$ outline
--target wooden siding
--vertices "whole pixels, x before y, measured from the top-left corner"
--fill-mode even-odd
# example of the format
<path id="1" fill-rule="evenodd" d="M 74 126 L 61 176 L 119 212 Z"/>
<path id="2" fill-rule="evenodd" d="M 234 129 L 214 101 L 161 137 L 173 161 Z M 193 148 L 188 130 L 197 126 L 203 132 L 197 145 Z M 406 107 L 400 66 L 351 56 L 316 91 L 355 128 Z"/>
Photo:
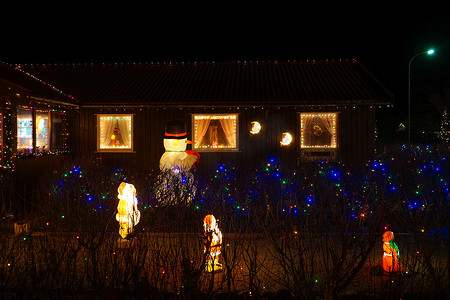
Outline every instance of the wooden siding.
<path id="1" fill-rule="evenodd" d="M 270 157 L 276 157 L 281 161 L 291 163 L 297 161 L 300 155 L 300 139 L 299 112 L 338 112 L 338 142 L 337 159 L 349 164 L 361 165 L 366 163 L 368 159 L 372 157 L 374 152 L 375 110 L 374 106 L 338 107 L 333 106 L 317 108 L 300 107 L 251 107 L 229 108 L 147 108 L 84 108 L 73 112 L 72 119 L 71 142 L 72 152 L 77 160 L 99 158 L 110 167 L 137 170 L 157 170 L 159 166 L 159 160 L 164 151 L 162 134 L 165 128 L 165 122 L 172 119 L 181 119 L 185 121 L 190 135 L 188 138 L 192 138 L 191 114 L 238 113 L 239 145 L 239 152 L 201 152 L 200 167 L 215 167 L 220 163 L 260 165 Z M 134 153 L 107 153 L 97 152 L 97 114 L 133 114 Z M 291 145 L 286 147 L 280 146 L 281 134 L 286 131 L 293 135 L 294 139 Z M 259 121 L 262 126 L 261 132 L 254 136 L 249 133 L 250 123 L 255 120 Z"/>

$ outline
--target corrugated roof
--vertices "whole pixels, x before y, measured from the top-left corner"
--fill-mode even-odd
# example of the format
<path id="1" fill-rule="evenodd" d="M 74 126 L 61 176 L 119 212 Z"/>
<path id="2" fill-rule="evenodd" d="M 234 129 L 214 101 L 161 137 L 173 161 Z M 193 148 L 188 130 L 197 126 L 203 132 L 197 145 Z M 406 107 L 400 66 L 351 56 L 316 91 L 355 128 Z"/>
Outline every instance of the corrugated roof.
<path id="1" fill-rule="evenodd" d="M 393 96 L 361 63 L 354 60 L 339 61 L 275 62 L 187 63 L 141 63 L 119 64 L 71 64 L 25 65 L 20 66 L 21 70 L 52 84 L 66 94 L 71 95 L 83 105 L 176 105 L 188 106 L 195 105 L 309 105 L 315 104 L 324 105 L 351 104 L 392 104 Z"/>
<path id="2" fill-rule="evenodd" d="M 76 104 L 74 97 L 53 86 L 50 82 L 43 81 L 43 80 L 23 70 L 19 67 L 4 63 L 0 63 L 0 80 L 9 84 L 14 85 L 22 89 L 26 90 L 30 97 L 43 101 L 47 100 L 48 102 L 55 101 L 68 104 Z"/>

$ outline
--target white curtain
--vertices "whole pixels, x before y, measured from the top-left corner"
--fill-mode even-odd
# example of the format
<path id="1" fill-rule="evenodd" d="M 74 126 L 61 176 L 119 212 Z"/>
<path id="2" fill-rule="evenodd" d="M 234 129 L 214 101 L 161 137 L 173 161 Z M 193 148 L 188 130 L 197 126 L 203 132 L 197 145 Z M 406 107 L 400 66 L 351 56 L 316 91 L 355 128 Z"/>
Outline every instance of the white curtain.
<path id="1" fill-rule="evenodd" d="M 130 134 L 130 126 L 129 122 L 131 122 L 132 121 L 128 118 L 122 117 L 118 119 L 119 138 L 120 139 L 118 140 L 122 142 L 118 145 L 121 146 L 131 147 Z"/>
<path id="2" fill-rule="evenodd" d="M 199 148 L 200 144 L 201 144 L 206 133 L 210 123 L 210 119 L 199 119 L 195 120 L 197 123 L 197 129 L 195 139 L 195 148 Z"/>
<path id="3" fill-rule="evenodd" d="M 316 116 L 321 120 L 324 125 L 326 129 L 332 136 L 334 135 L 333 128 L 333 117 L 331 114 L 330 116 L 326 115 L 321 115 L 323 116 Z"/>
<path id="4" fill-rule="evenodd" d="M 220 119 L 220 123 L 225 133 L 227 142 L 229 146 L 236 147 L 235 142 L 234 144 L 235 139 L 235 135 L 233 123 L 235 121 L 231 119 Z"/>
<path id="5" fill-rule="evenodd" d="M 132 121 L 128 118 L 124 117 L 119 117 L 108 119 L 107 118 L 103 120 L 103 142 L 100 147 L 107 147 L 112 146 L 111 136 L 112 136 L 116 127 L 120 131 L 116 137 L 116 145 L 121 147 L 125 146 L 127 147 L 131 147 L 130 134 L 130 127 L 128 123 Z"/>

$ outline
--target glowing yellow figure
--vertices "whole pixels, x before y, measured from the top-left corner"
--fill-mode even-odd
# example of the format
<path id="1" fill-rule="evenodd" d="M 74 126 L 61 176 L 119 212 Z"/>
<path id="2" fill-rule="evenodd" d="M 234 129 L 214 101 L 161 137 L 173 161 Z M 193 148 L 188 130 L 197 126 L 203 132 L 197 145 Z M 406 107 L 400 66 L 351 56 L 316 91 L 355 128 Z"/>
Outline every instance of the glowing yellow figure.
<path id="1" fill-rule="evenodd" d="M 251 128 L 250 133 L 254 135 L 259 133 L 261 130 L 261 126 L 259 122 L 255 121 L 251 122 Z"/>
<path id="2" fill-rule="evenodd" d="M 204 229 L 203 240 L 204 238 L 204 251 L 207 255 L 206 266 L 206 271 L 209 272 L 222 270 L 222 265 L 218 261 L 218 257 L 221 253 L 222 239 L 222 234 L 218 227 L 215 217 L 212 215 L 207 215 L 204 219 L 203 223 Z"/>
<path id="3" fill-rule="evenodd" d="M 140 218 L 140 213 L 137 207 L 136 189 L 133 185 L 123 182 L 119 186 L 118 191 L 118 195 L 119 201 L 117 209 L 116 220 L 120 223 L 119 232 L 120 236 L 124 239 L 133 231 L 133 227 L 139 222 Z"/>
<path id="4" fill-rule="evenodd" d="M 293 139 L 291 134 L 287 132 L 284 132 L 282 135 L 282 141 L 281 139 L 280 143 L 282 146 L 286 146 L 290 144 L 292 142 L 292 138 Z"/>
<path id="5" fill-rule="evenodd" d="M 400 255 L 399 250 L 397 246 L 394 241 L 394 235 L 392 231 L 386 231 L 383 235 L 383 267 L 384 271 L 389 272 L 398 272 L 400 269 L 398 260 Z"/>

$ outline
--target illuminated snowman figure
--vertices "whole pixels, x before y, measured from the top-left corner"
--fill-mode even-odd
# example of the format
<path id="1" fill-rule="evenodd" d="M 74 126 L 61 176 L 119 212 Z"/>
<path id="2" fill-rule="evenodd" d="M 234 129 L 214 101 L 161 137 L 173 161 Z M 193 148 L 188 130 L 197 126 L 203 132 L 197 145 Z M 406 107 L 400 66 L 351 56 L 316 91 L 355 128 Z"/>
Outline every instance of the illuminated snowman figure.
<path id="1" fill-rule="evenodd" d="M 190 150 L 186 150 L 187 144 L 192 144 L 192 142 L 187 140 L 187 135 L 186 126 L 184 122 L 179 120 L 173 120 L 166 123 L 163 142 L 165 150 L 160 159 L 160 169 L 162 172 L 159 177 L 160 181 L 159 190 L 157 194 L 157 198 L 159 205 L 176 204 L 182 202 L 190 202 L 196 191 L 193 174 L 189 171 L 198 163 L 200 155 L 196 151 Z"/>
<path id="2" fill-rule="evenodd" d="M 137 207 L 136 189 L 133 185 L 128 183 L 122 182 L 119 186 L 118 191 L 118 195 L 119 201 L 117 209 L 116 219 L 119 223 L 119 234 L 123 239 L 127 238 L 129 234 L 133 231 L 133 227 L 139 222 L 140 218 L 140 212 Z"/>
<path id="3" fill-rule="evenodd" d="M 186 150 L 187 144 L 192 144 L 192 142 L 187 140 L 187 134 L 185 122 L 178 120 L 174 120 L 166 122 L 165 132 L 163 136 L 164 140 L 163 140 L 165 151 L 160 160 L 160 169 L 163 171 L 171 170 L 176 172 L 188 170 L 198 163 L 200 155 L 196 151 L 190 150 Z"/>

